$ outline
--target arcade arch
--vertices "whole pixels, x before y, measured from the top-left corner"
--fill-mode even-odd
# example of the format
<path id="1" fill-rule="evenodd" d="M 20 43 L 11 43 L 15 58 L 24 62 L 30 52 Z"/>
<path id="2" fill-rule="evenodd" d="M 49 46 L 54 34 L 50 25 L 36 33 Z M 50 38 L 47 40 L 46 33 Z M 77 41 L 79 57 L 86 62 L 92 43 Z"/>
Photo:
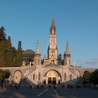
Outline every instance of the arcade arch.
<path id="1" fill-rule="evenodd" d="M 15 83 L 19 83 L 23 76 L 22 72 L 19 70 L 18 70 L 14 72 L 13 80 Z"/>

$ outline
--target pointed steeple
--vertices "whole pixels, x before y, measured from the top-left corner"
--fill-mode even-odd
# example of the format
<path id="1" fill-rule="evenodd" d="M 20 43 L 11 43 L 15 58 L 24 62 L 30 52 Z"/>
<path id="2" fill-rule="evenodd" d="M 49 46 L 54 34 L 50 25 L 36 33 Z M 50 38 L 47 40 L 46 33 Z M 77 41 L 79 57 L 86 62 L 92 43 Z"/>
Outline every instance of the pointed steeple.
<path id="1" fill-rule="evenodd" d="M 66 46 L 66 50 L 65 54 L 70 54 L 70 52 L 68 42 L 68 40 Z"/>
<path id="2" fill-rule="evenodd" d="M 56 34 L 56 29 L 54 19 L 54 17 L 52 17 L 52 21 L 50 29 L 50 34 Z"/>
<path id="3" fill-rule="evenodd" d="M 41 65 L 41 55 L 39 49 L 39 44 L 37 40 L 36 48 L 35 52 L 34 61 L 35 66 L 40 65 Z"/>
<path id="4" fill-rule="evenodd" d="M 67 40 L 66 49 L 66 50 L 64 54 L 64 65 L 69 66 L 71 65 L 71 56 L 69 48 L 68 42 Z"/>
<path id="5" fill-rule="evenodd" d="M 39 44 L 38 41 L 37 41 L 35 53 L 38 54 L 40 54 L 39 48 Z"/>
<path id="6" fill-rule="evenodd" d="M 54 17 L 52 17 L 52 22 L 51 26 L 54 27 L 55 27 Z"/>

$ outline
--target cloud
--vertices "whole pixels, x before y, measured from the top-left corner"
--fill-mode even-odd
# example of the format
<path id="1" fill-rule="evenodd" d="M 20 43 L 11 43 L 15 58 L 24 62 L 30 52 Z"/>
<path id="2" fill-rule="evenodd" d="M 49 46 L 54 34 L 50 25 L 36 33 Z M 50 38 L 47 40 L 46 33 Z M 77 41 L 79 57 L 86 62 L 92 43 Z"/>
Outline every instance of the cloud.
<path id="1" fill-rule="evenodd" d="M 82 66 L 83 64 L 83 66 L 94 67 L 98 67 L 98 58 L 92 58 L 94 59 L 84 60 L 78 60 L 78 64 Z"/>
<path id="2" fill-rule="evenodd" d="M 98 65 L 98 59 L 91 59 L 93 60 L 86 61 L 85 64 L 96 65 Z"/>

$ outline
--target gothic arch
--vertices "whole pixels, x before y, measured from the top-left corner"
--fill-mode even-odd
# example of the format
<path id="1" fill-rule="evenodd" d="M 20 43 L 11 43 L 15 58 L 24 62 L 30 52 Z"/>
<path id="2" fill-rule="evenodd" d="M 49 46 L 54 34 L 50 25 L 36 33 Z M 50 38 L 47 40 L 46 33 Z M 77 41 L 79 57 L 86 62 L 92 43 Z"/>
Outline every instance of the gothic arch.
<path id="1" fill-rule="evenodd" d="M 40 71 L 38 75 L 38 80 L 40 80 L 41 76 Z"/>
<path id="2" fill-rule="evenodd" d="M 81 75 L 80 71 L 76 69 L 75 72 L 75 73 L 77 76 L 78 77 L 82 76 Z"/>
<path id="3" fill-rule="evenodd" d="M 70 74 L 70 81 L 71 81 L 73 77 L 72 78 L 72 74 Z"/>
<path id="4" fill-rule="evenodd" d="M 64 73 L 64 81 L 66 81 L 66 73 Z"/>
<path id="5" fill-rule="evenodd" d="M 44 76 L 46 76 L 48 72 L 52 71 L 56 72 L 61 78 L 61 75 L 57 70 L 51 69 L 47 71 Z"/>
<path id="6" fill-rule="evenodd" d="M 60 84 L 61 82 L 61 76 L 59 72 L 53 69 L 52 69 L 50 70 L 49 70 L 45 73 L 44 78 L 44 83 L 47 84 Z"/>
<path id="7" fill-rule="evenodd" d="M 35 74 L 33 74 L 33 80 L 35 80 Z"/>
<path id="8" fill-rule="evenodd" d="M 81 81 L 81 75 L 80 71 L 76 69 L 75 71 L 76 77 L 77 75 L 76 81 L 79 82 Z"/>
<path id="9" fill-rule="evenodd" d="M 88 73 L 86 72 L 90 73 L 90 71 L 89 70 L 85 70 L 84 73 Z"/>

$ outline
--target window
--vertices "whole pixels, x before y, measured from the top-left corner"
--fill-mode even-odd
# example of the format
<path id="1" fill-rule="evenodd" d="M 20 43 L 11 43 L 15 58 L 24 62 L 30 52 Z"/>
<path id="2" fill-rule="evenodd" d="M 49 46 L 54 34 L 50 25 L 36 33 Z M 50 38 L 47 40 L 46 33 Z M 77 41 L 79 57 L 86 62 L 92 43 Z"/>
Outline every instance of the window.
<path id="1" fill-rule="evenodd" d="M 39 80 L 40 80 L 40 76 L 41 76 L 39 72 L 38 79 Z"/>
<path id="2" fill-rule="evenodd" d="M 64 73 L 64 79 L 66 82 L 66 73 Z"/>
<path id="3" fill-rule="evenodd" d="M 70 82 L 72 79 L 72 74 L 70 74 Z"/>
<path id="4" fill-rule="evenodd" d="M 33 74 L 33 80 L 35 80 L 35 74 Z"/>

